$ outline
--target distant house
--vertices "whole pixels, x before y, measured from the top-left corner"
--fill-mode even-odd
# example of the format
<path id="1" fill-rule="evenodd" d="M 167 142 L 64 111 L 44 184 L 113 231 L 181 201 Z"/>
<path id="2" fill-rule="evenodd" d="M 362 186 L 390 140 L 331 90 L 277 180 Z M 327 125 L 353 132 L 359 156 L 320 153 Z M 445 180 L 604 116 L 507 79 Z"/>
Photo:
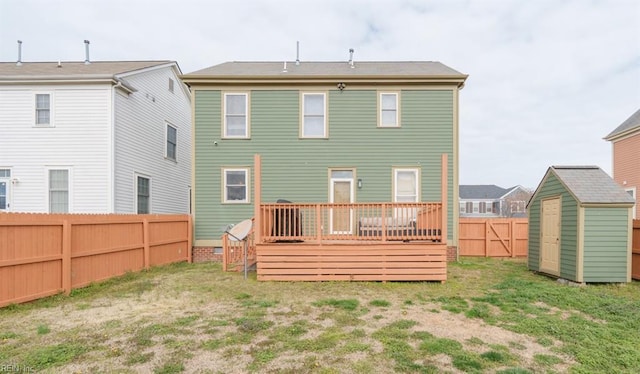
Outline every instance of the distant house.
<path id="1" fill-rule="evenodd" d="M 604 139 L 612 142 L 613 175 L 613 179 L 625 189 L 635 200 L 635 206 L 633 210 L 633 218 L 636 219 L 640 218 L 640 178 L 640 109 L 632 115 L 609 134 Z"/>
<path id="2" fill-rule="evenodd" d="M 189 213 L 190 176 L 191 162 L 190 91 L 179 79 L 180 70 L 176 62 L 167 61 L 62 62 L 0 62 L 0 211 L 67 213 Z"/>
<path id="3" fill-rule="evenodd" d="M 516 186 L 508 188 L 504 188 L 494 185 L 459 185 L 459 207 L 460 217 L 526 217 L 526 204 L 532 193 L 521 186 Z"/>

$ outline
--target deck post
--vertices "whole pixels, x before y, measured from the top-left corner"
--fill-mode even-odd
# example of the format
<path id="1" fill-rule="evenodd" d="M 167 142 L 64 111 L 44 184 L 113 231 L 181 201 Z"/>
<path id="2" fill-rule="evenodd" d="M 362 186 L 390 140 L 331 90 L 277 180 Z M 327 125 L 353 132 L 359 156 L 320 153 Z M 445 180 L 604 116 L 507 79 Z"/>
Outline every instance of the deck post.
<path id="1" fill-rule="evenodd" d="M 448 217 L 448 155 L 446 154 L 442 154 L 441 167 L 442 168 L 441 175 L 441 184 L 442 224 L 442 241 L 448 246 L 448 235 L 447 231 Z"/>
<path id="2" fill-rule="evenodd" d="M 253 223 L 254 231 L 254 245 L 261 244 L 262 227 L 261 206 L 261 157 L 259 154 L 255 154 L 254 157 L 254 225 Z"/>
<path id="3" fill-rule="evenodd" d="M 321 246 L 322 244 L 322 221 L 321 208 L 320 204 L 316 204 L 315 206 L 316 224 L 316 239 Z"/>

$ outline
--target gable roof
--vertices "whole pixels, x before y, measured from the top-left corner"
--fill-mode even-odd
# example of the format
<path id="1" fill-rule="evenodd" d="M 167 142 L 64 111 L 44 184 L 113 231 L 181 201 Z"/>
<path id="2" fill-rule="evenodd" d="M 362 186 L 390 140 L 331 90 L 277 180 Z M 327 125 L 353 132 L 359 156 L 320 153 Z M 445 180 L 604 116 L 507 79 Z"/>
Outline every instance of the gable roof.
<path id="1" fill-rule="evenodd" d="M 510 190 L 494 185 L 459 185 L 459 199 L 499 199 Z"/>
<path id="2" fill-rule="evenodd" d="M 13 62 L 0 62 L 0 83 L 7 82 L 22 82 L 27 81 L 34 82 L 41 81 L 76 80 L 112 79 L 119 75 L 133 73 L 137 71 L 149 68 L 175 64 L 178 70 L 177 73 L 180 74 L 179 68 L 175 62 L 166 60 L 168 61 L 96 61 L 91 63 L 62 61 L 59 68 L 57 62 L 22 62 L 20 66 Z"/>
<path id="3" fill-rule="evenodd" d="M 639 109 L 627 119 L 620 125 L 604 138 L 604 139 L 609 141 L 613 140 L 618 137 L 625 135 L 635 130 L 640 130 L 640 109 Z"/>
<path id="4" fill-rule="evenodd" d="M 420 81 L 437 81 L 451 83 L 457 83 L 460 87 L 468 76 L 457 71 L 439 62 L 427 61 L 386 62 L 361 61 L 355 62 L 352 68 L 348 62 L 302 62 L 298 65 L 294 62 L 243 62 L 233 61 L 209 67 L 181 76 L 188 83 L 202 81 L 240 79 L 245 80 L 267 80 L 271 79 L 284 80 L 306 80 L 339 79 L 356 81 L 377 80 Z"/>
<path id="5" fill-rule="evenodd" d="M 551 166 L 548 170 L 530 201 L 533 201 L 537 193 L 550 174 L 554 174 L 558 179 L 580 204 L 626 204 L 633 205 L 636 201 L 607 174 L 603 170 L 596 166 Z"/>

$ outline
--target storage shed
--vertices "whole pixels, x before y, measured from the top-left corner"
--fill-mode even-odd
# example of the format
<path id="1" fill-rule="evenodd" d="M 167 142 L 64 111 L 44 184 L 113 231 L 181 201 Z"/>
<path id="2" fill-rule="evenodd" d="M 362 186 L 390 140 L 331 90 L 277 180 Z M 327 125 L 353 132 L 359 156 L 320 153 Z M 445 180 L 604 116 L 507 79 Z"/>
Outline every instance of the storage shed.
<path id="1" fill-rule="evenodd" d="M 631 282 L 632 209 L 635 201 L 602 170 L 596 166 L 552 166 L 548 170 L 534 193 L 527 206 L 529 218 L 529 249 L 528 266 L 531 270 L 580 283 L 593 282 Z"/>

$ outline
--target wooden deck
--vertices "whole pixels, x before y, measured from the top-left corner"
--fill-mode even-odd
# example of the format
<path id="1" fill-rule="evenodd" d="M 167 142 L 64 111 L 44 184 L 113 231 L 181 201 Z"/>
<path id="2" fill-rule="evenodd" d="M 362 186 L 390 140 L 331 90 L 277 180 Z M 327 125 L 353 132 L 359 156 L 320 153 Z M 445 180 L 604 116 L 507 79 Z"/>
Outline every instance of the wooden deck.
<path id="1" fill-rule="evenodd" d="M 256 245 L 257 263 L 257 278 L 261 281 L 446 281 L 446 245 L 441 243 L 427 242 L 361 242 L 357 243 L 336 241 L 321 243 L 265 243 Z"/>
<path id="2" fill-rule="evenodd" d="M 247 263 L 256 263 L 258 281 L 445 281 L 447 268 L 447 155 L 442 156 L 441 189 L 441 201 L 429 202 L 303 203 L 262 203 L 261 198 L 261 157 L 257 154 L 254 159 L 254 171 L 255 175 L 253 228 L 246 240 L 248 248 Z M 232 242 L 223 236 L 223 265 L 225 270 L 236 270 L 244 268 L 238 264 L 244 263 L 244 242 Z"/>

